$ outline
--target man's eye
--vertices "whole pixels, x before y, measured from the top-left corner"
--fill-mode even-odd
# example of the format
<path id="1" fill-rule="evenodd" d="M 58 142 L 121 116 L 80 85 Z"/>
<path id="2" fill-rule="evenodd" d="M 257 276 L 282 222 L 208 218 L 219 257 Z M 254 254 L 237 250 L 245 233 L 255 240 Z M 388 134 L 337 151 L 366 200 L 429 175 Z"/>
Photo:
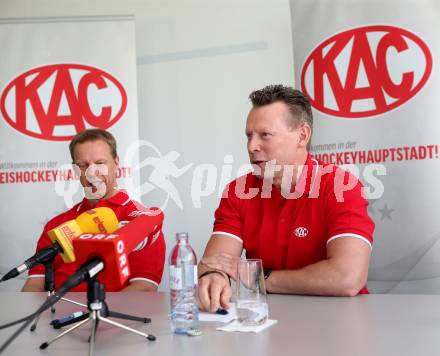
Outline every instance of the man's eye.
<path id="1" fill-rule="evenodd" d="M 265 132 L 260 135 L 264 138 L 268 138 L 272 135 L 269 133 Z"/>

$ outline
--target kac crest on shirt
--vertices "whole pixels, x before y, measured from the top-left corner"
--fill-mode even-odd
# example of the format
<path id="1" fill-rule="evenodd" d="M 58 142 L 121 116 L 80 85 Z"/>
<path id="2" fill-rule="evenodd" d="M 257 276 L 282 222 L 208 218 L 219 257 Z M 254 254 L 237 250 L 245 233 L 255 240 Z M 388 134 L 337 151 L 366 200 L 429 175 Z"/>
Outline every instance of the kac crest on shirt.
<path id="1" fill-rule="evenodd" d="M 301 238 L 306 237 L 308 234 L 308 229 L 304 227 L 297 227 L 294 231 L 295 236 Z"/>

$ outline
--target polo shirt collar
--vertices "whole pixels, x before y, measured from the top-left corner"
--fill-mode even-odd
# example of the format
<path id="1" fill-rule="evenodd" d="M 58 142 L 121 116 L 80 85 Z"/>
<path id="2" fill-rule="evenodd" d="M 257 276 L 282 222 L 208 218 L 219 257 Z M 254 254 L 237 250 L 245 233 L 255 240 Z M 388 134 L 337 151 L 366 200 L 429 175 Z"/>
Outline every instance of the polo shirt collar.
<path id="1" fill-rule="evenodd" d="M 302 173 L 296 184 L 300 184 L 300 186 L 304 184 L 305 184 L 304 192 L 304 195 L 309 195 L 312 185 L 317 173 L 318 173 L 319 165 L 317 160 L 312 158 L 310 154 L 308 154 L 306 159 Z M 305 183 L 304 182 L 305 179 Z"/>
<path id="2" fill-rule="evenodd" d="M 107 199 L 103 199 L 98 201 L 96 207 L 113 205 L 122 206 L 126 205 L 131 199 L 130 198 L 126 192 L 122 190 L 119 191 L 113 196 Z M 87 210 L 92 209 L 92 207 L 89 201 L 85 196 L 84 198 L 78 207 L 77 211 L 83 210 Z"/>
<path id="3" fill-rule="evenodd" d="M 297 180 L 293 189 L 303 189 L 301 196 L 308 196 L 312 187 L 312 184 L 314 184 L 315 178 L 319 168 L 318 161 L 308 154 L 306 160 L 304 163 L 303 172 L 302 170 L 301 175 Z M 280 187 L 272 186 L 276 188 L 275 190 L 278 191 L 279 195 L 282 196 Z"/>
<path id="4" fill-rule="evenodd" d="M 297 185 L 301 186 L 305 183 L 303 195 L 307 197 L 310 193 L 310 191 L 315 181 L 316 176 L 318 173 L 319 168 L 319 164 L 317 160 L 313 158 L 309 153 L 305 161 L 303 170 L 296 184 Z M 261 188 L 263 185 L 263 180 L 258 178 L 252 173 L 249 174 L 253 177 L 254 183 L 250 184 L 256 184 L 256 187 Z M 281 192 L 279 187 L 273 186 L 280 196 L 282 196 Z"/>

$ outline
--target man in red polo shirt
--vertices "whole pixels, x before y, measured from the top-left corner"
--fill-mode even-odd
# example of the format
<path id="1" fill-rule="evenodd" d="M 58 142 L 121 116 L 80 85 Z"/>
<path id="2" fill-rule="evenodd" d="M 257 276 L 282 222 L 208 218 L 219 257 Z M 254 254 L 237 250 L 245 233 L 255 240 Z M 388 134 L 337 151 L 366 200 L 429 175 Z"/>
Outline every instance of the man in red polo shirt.
<path id="1" fill-rule="evenodd" d="M 71 157 L 80 174 L 80 180 L 85 192 L 85 198 L 66 212 L 55 217 L 46 224 L 37 245 L 37 251 L 51 244 L 47 232 L 65 222 L 75 218 L 87 210 L 97 207 L 107 207 L 112 209 L 121 225 L 135 218 L 146 210 L 141 204 L 132 200 L 125 192 L 118 189 L 116 183 L 116 177 L 119 161 L 117 154 L 116 141 L 110 133 L 104 130 L 96 129 L 90 129 L 77 134 L 72 140 L 69 146 Z M 155 291 L 160 283 L 164 267 L 165 251 L 165 241 L 160 227 L 148 237 L 147 247 L 130 253 L 128 257 L 131 273 L 130 277 L 123 291 Z M 57 256 L 54 262 L 55 286 L 59 287 L 78 267 L 76 263 L 64 263 L 61 257 Z M 44 266 L 40 265 L 29 271 L 29 275 L 22 291 L 44 291 Z M 86 283 L 82 283 L 73 291 L 86 291 Z"/>
<path id="2" fill-rule="evenodd" d="M 254 92 L 249 95 L 253 106 L 248 116 L 246 125 L 247 147 L 254 172 L 239 178 L 227 186 L 215 215 L 214 230 L 205 250 L 199 269 L 199 297 L 201 309 L 214 311 L 220 306 L 228 308 L 231 292 L 228 277 L 235 278 L 237 259 L 245 249 L 247 258 L 261 258 L 265 269 L 266 287 L 269 292 L 276 293 L 337 296 L 354 296 L 360 293 L 367 293 L 366 284 L 373 237 L 374 225 L 367 212 L 368 203 L 362 195 L 362 185 L 353 175 L 333 165 L 325 165 L 312 158 L 308 151 L 313 122 L 310 102 L 300 91 L 280 85 L 273 85 Z"/>

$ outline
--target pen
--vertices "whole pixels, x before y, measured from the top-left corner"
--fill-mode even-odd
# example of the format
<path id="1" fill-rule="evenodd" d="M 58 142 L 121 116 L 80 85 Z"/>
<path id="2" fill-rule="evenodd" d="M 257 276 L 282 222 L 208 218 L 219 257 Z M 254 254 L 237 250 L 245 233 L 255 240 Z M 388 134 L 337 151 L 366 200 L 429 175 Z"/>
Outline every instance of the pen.
<path id="1" fill-rule="evenodd" d="M 222 308 L 218 308 L 216 312 L 216 314 L 223 315 L 227 315 L 228 313 L 228 311 L 227 310 Z"/>
<path id="2" fill-rule="evenodd" d="M 85 314 L 85 312 L 83 311 L 79 311 L 71 314 L 60 319 L 55 319 L 50 322 L 50 325 L 58 324 L 59 323 L 63 323 L 69 321 L 73 319 L 81 316 Z"/>

